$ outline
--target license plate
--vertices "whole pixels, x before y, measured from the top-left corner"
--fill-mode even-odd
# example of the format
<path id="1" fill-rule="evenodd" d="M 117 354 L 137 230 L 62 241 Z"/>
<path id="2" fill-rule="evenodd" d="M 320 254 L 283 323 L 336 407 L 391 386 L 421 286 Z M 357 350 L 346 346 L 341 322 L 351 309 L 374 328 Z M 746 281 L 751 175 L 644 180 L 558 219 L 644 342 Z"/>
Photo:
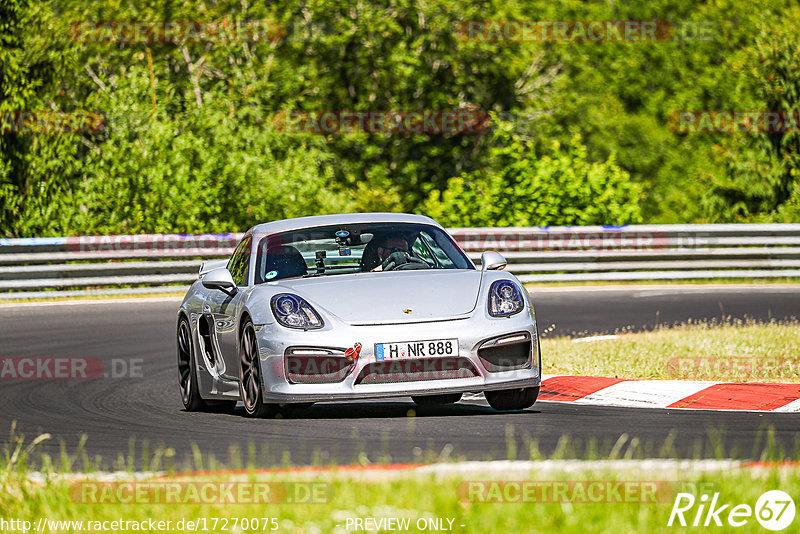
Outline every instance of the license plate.
<path id="1" fill-rule="evenodd" d="M 375 345 L 375 350 L 376 360 L 379 361 L 402 358 L 433 357 L 458 356 L 458 340 L 454 338 L 452 339 L 444 339 L 390 343 L 379 343 Z"/>

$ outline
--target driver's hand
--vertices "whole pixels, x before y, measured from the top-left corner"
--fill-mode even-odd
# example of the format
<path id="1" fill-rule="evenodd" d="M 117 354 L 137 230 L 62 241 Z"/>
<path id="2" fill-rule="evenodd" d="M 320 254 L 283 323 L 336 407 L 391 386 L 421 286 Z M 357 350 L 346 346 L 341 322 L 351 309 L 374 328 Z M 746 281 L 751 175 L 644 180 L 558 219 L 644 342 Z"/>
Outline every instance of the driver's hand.
<path id="1" fill-rule="evenodd" d="M 396 267 L 403 264 L 408 263 L 408 253 L 401 251 L 395 251 L 384 260 L 381 266 L 381 270 L 386 270 L 392 266 Z"/>

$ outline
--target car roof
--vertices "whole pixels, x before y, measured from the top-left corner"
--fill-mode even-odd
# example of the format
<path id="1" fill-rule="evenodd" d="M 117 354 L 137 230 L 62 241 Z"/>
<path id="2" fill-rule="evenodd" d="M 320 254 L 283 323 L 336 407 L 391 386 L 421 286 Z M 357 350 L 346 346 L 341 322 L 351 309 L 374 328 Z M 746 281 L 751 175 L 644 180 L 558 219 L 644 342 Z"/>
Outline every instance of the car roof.
<path id="1" fill-rule="evenodd" d="M 402 213 L 352 213 L 350 214 L 340 214 L 311 216 L 280 220 L 257 225 L 251 228 L 249 232 L 260 235 L 267 235 L 271 234 L 317 227 L 365 223 L 403 223 L 432 225 L 441 228 L 441 226 L 432 219 L 422 215 Z"/>

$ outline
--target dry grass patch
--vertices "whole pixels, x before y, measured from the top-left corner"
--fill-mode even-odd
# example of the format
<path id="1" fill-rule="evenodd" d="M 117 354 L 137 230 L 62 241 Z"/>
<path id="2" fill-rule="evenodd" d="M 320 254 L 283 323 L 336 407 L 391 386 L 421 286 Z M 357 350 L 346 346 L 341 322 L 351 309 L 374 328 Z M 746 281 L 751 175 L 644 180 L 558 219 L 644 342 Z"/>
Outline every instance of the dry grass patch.
<path id="1" fill-rule="evenodd" d="M 710 323 L 686 324 L 673 328 L 661 328 L 651 332 L 621 334 L 615 338 L 602 337 L 583 341 L 567 338 L 542 339 L 543 373 L 627 378 L 731 381 L 738 382 L 800 382 L 800 323 L 766 323 L 734 322 L 724 325 Z"/>

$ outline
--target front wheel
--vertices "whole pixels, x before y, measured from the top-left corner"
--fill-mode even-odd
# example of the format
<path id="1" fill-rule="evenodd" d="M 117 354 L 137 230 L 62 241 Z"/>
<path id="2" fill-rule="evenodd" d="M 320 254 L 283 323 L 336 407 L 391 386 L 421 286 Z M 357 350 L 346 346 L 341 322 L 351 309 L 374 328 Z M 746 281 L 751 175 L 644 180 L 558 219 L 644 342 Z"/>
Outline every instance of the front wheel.
<path id="1" fill-rule="evenodd" d="M 273 416 L 276 412 L 276 405 L 264 404 L 262 391 L 263 385 L 258 347 L 254 328 L 251 321 L 247 321 L 243 327 L 239 346 L 240 380 L 240 394 L 244 407 L 247 416 L 257 418 Z"/>
<path id="2" fill-rule="evenodd" d="M 486 398 L 491 407 L 499 411 L 522 410 L 531 407 L 535 402 L 539 393 L 539 386 L 533 387 L 508 390 L 490 391 L 484 392 Z"/>
<path id="3" fill-rule="evenodd" d="M 223 401 L 205 400 L 200 396 L 197 379 L 197 369 L 193 344 L 191 337 L 191 328 L 187 317 L 181 317 L 178 327 L 177 336 L 177 348 L 179 379 L 182 401 L 186 411 L 232 412 L 236 405 L 236 401 Z"/>

